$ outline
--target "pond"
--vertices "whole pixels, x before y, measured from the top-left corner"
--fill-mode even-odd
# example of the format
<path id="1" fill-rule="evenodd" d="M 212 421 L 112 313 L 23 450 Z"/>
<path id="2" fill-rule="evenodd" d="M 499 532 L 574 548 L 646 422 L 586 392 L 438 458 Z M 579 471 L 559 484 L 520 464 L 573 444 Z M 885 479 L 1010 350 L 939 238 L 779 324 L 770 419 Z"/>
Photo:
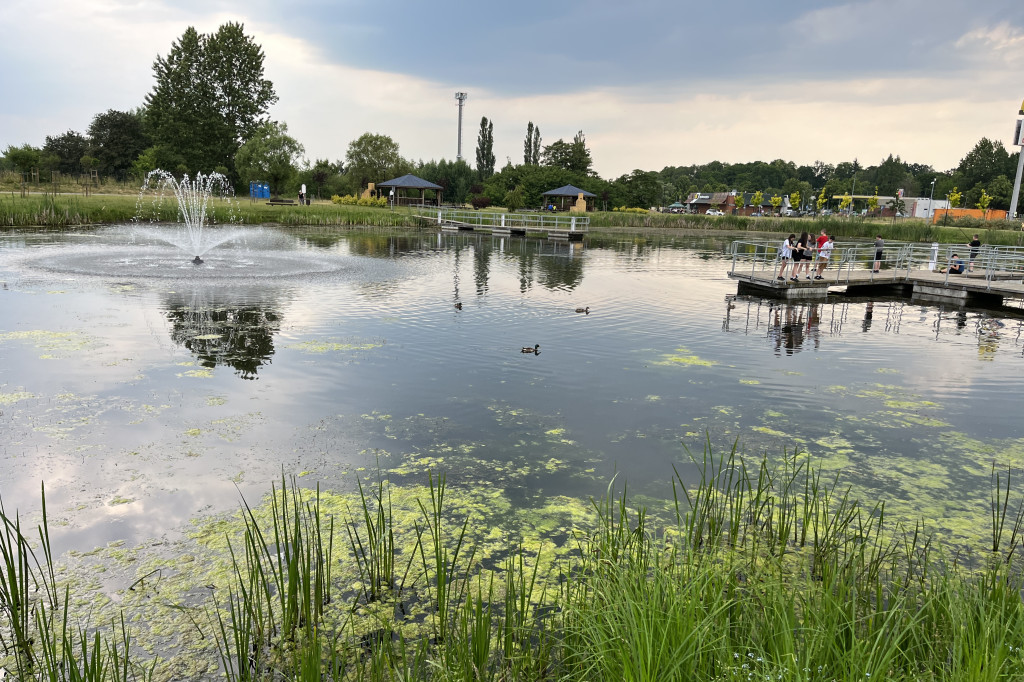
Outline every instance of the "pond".
<path id="1" fill-rule="evenodd" d="M 262 227 L 209 253 L 198 267 L 165 251 L 150 235 L 119 227 L 64 233 L 6 232 L 0 239 L 0 495 L 8 512 L 37 513 L 42 483 L 58 549 L 87 549 L 110 541 L 173 536 L 194 519 L 237 508 L 241 497 L 258 498 L 284 476 L 326 488 L 351 490 L 355 478 L 379 470 L 397 480 L 425 481 L 429 472 L 446 472 L 449 486 L 491 489 L 512 505 L 537 506 L 558 495 L 584 499 L 602 493 L 615 475 L 641 503 L 671 499 L 673 467 L 691 478 L 707 441 L 717 454 L 737 445 L 751 459 L 800 451 L 855 491 L 911 523 L 920 517 L 946 536 L 972 541 L 985 532 L 992 466 L 1024 465 L 1024 436 L 1017 420 L 1024 393 L 1024 319 L 1018 309 L 958 309 L 894 300 L 833 298 L 817 303 L 786 303 L 737 295 L 727 276 L 729 236 L 590 234 L 584 244 L 432 232 L 278 230 Z"/>

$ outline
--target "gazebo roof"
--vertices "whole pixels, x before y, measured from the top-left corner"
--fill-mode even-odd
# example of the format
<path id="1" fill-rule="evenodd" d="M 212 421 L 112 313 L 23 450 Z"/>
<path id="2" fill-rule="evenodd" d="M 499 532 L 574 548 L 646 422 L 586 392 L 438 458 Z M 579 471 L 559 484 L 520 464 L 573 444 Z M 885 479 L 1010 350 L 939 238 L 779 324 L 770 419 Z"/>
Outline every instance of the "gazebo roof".
<path id="1" fill-rule="evenodd" d="M 376 187 L 392 187 L 402 189 L 414 189 L 423 190 L 427 189 L 436 190 L 444 189 L 442 187 L 411 174 L 408 174 L 397 178 L 380 183 Z"/>
<path id="2" fill-rule="evenodd" d="M 543 196 L 576 197 L 582 193 L 586 197 L 596 197 L 596 195 L 579 188 L 572 185 L 565 185 L 565 186 L 543 193 Z"/>

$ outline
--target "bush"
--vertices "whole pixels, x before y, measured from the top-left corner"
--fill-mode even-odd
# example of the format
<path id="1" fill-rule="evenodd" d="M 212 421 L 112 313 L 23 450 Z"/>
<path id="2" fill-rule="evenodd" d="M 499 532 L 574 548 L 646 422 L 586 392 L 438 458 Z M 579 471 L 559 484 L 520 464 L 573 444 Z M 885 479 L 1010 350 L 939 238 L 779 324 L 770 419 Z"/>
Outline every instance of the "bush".
<path id="1" fill-rule="evenodd" d="M 477 210 L 489 207 L 491 205 L 491 201 L 490 197 L 481 195 L 471 197 L 471 203 L 474 209 L 478 209 Z"/>
<path id="2" fill-rule="evenodd" d="M 613 207 L 612 210 L 614 212 L 626 212 L 631 213 L 646 214 L 650 213 L 649 209 L 642 208 L 621 206 L 622 207 Z"/>

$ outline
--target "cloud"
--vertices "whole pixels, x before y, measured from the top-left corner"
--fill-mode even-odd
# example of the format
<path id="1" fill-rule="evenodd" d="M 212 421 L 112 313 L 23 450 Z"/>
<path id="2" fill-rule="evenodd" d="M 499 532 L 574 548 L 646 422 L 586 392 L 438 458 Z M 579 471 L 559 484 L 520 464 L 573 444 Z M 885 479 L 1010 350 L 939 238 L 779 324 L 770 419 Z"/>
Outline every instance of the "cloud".
<path id="1" fill-rule="evenodd" d="M 0 88 L 20 95 L 0 110 L 0 145 L 44 142 L 42 138 L 70 129 L 84 131 L 97 112 L 138 107 L 152 86 L 151 64 L 190 25 L 209 33 L 226 21 L 241 21 L 266 53 L 265 68 L 281 99 L 269 112 L 303 143 L 310 158 L 342 159 L 349 142 L 366 131 L 391 135 L 409 159 L 455 158 L 457 140 L 455 91 L 468 91 L 463 130 L 463 155 L 472 162 L 480 117 L 494 120 L 497 163 L 520 162 L 527 121 L 539 124 L 545 145 L 584 130 L 599 173 L 611 178 L 634 170 L 721 160 L 789 159 L 801 162 L 880 158 L 892 152 L 915 162 L 950 168 L 981 137 L 1008 138 L 1021 92 L 1006 92 L 1024 65 L 1024 4 L 1007 0 L 966 7 L 957 0 L 786 1 L 767 11 L 752 0 L 741 0 L 726 12 L 709 12 L 702 6 L 647 0 L 626 6 L 608 1 L 521 2 L 515 7 L 447 1 L 437 5 L 401 1 L 386 8 L 360 0 L 333 3 L 308 0 L 286 5 L 259 0 L 243 5 L 233 2 L 96 0 L 90 3 L 55 2 L 43 5 L 12 0 L 0 7 L 0 23 L 20 27 L 0 41 L 0 59 L 13 66 L 0 73 Z"/>

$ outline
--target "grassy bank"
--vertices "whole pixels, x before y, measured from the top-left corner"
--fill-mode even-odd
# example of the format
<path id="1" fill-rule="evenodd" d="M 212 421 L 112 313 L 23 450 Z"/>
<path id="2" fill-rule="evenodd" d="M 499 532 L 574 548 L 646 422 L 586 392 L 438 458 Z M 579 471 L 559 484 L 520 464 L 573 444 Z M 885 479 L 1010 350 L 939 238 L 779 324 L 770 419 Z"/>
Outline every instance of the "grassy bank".
<path id="1" fill-rule="evenodd" d="M 880 233 L 889 241 L 965 243 L 977 232 L 983 243 L 997 245 L 1024 245 L 1024 234 L 1016 222 L 962 219 L 950 225 L 931 225 L 919 219 L 881 220 L 834 218 L 802 219 L 616 212 L 589 213 L 592 229 L 682 229 L 694 231 L 742 232 L 774 234 L 807 231 L 815 234 L 823 228 L 841 239 L 861 238 L 870 239 Z M 176 202 L 169 200 L 156 207 L 150 198 L 139 203 L 137 194 L 92 195 L 88 196 L 70 194 L 21 196 L 16 193 L 0 193 L 0 227 L 27 227 L 58 228 L 128 223 L 137 217 L 143 221 L 173 222 L 177 219 Z M 252 202 L 247 199 L 232 201 L 212 199 L 209 208 L 210 223 L 274 224 L 286 226 L 318 226 L 417 227 L 424 224 L 413 209 L 401 208 L 394 210 L 339 205 L 321 201 L 309 206 L 268 206 L 265 201 Z"/>
<path id="2" fill-rule="evenodd" d="M 689 486 L 676 474 L 676 498 L 661 520 L 631 507 L 624 491 L 612 486 L 568 532 L 569 553 L 554 562 L 525 533 L 498 553 L 481 554 L 472 512 L 451 501 L 444 478 L 430 478 L 417 497 L 414 511 L 391 502 L 397 490 L 380 478 L 341 505 L 331 494 L 282 483 L 263 505 L 243 508 L 237 524 L 218 524 L 221 570 L 205 577 L 212 595 L 203 605 L 179 606 L 216 660 L 202 677 L 235 680 L 825 680 L 1004 680 L 1024 677 L 1024 584 L 1014 566 L 1020 547 L 1022 517 L 1002 475 L 994 473 L 990 541 L 972 552 L 937 546 L 920 525 L 902 526 L 888 518 L 883 504 L 865 505 L 796 457 L 750 466 L 732 452 L 721 460 L 704 455 L 699 484 Z M 186 668 L 179 660 L 142 657 L 131 629 L 142 625 L 127 600 L 107 623 L 88 622 L 88 614 L 69 612 L 70 593 L 51 567 L 45 518 L 32 544 L 16 519 L 4 515 L 0 543 L 0 637 L 7 667 L 17 679 L 135 680 L 180 678 Z M 131 588 L 155 579 L 146 565 Z M 164 601 L 173 599 L 162 585 L 150 595 Z"/>

